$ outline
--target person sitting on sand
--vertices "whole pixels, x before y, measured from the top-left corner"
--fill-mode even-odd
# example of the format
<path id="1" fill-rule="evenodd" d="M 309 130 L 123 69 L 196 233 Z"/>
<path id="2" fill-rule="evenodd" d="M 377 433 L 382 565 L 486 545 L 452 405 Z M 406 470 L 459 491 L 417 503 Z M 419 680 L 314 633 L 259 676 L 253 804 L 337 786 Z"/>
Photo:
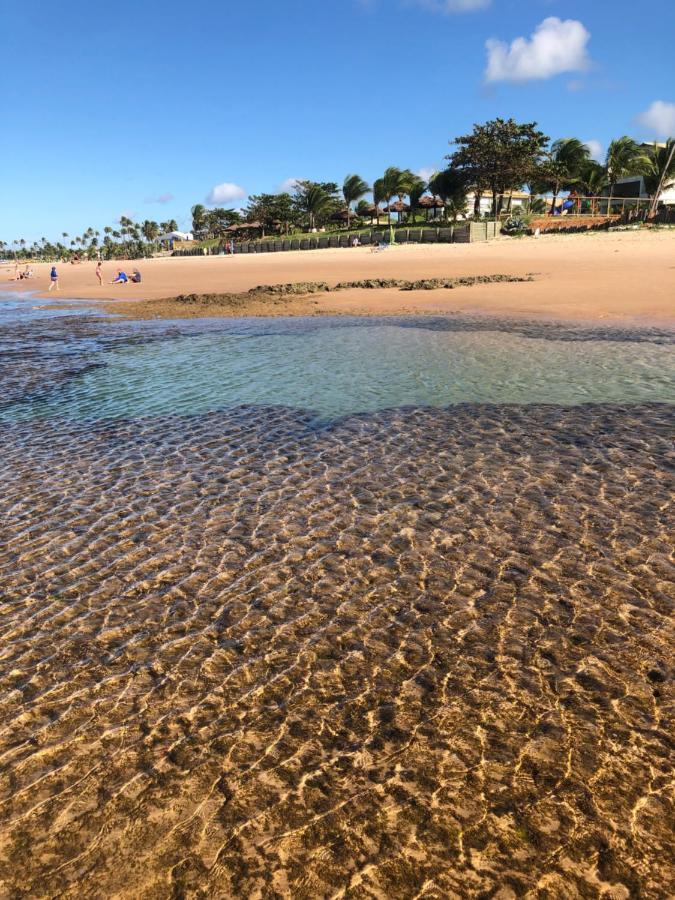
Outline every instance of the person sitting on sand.
<path id="1" fill-rule="evenodd" d="M 137 284 L 141 283 L 141 273 L 136 267 L 130 277 L 130 281 Z"/>
<path id="2" fill-rule="evenodd" d="M 118 270 L 115 278 L 110 284 L 120 284 L 120 283 L 124 284 L 128 283 L 128 277 L 124 271 Z"/>

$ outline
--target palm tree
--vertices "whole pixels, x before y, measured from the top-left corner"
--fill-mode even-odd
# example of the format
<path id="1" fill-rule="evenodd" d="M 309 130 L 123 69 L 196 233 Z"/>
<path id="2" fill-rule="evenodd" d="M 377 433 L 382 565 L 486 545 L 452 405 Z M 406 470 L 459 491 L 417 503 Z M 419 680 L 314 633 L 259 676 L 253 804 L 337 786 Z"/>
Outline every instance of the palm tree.
<path id="1" fill-rule="evenodd" d="M 649 214 L 650 218 L 655 214 L 662 191 L 669 189 L 675 185 L 675 138 L 669 138 L 664 148 L 655 143 L 647 149 L 645 154 L 646 162 L 643 172 L 645 188 L 651 199 Z"/>
<path id="2" fill-rule="evenodd" d="M 415 225 L 415 213 L 420 199 L 427 189 L 427 183 L 419 176 L 413 175 L 413 176 L 408 185 L 408 194 L 410 202 L 410 216 L 412 224 Z"/>
<path id="3" fill-rule="evenodd" d="M 609 184 L 609 194 L 608 213 L 611 212 L 611 203 L 615 187 L 619 179 L 632 175 L 641 175 L 648 165 L 648 158 L 635 141 L 626 135 L 612 141 L 607 149 L 606 162 L 607 179 Z"/>
<path id="4" fill-rule="evenodd" d="M 377 225 L 379 226 L 380 203 L 386 199 L 385 190 L 384 179 L 380 178 L 375 180 L 372 187 L 373 199 L 373 204 L 375 208 Z"/>
<path id="5" fill-rule="evenodd" d="M 429 190 L 444 202 L 444 215 L 448 207 L 452 205 L 453 213 L 456 209 L 455 217 L 463 212 L 466 207 L 467 187 L 467 182 L 465 174 L 456 168 L 450 167 L 435 174 L 429 182 Z"/>
<path id="6" fill-rule="evenodd" d="M 192 229 L 195 234 L 203 231 L 207 226 L 207 211 L 205 206 L 201 204 L 196 204 L 191 208 L 192 222 Z"/>
<path id="7" fill-rule="evenodd" d="M 308 215 L 309 229 L 313 230 L 315 226 L 316 217 L 322 213 L 330 204 L 332 199 L 331 195 L 321 184 L 310 181 L 301 181 L 297 183 L 295 195 L 295 202 L 299 210 Z"/>
<path id="8" fill-rule="evenodd" d="M 403 198 L 410 195 L 410 191 L 412 190 L 418 176 L 408 169 L 406 169 L 401 171 L 397 181 L 396 192 L 400 203 L 403 204 Z M 402 212 L 399 212 L 399 223 L 402 217 Z"/>
<path id="9" fill-rule="evenodd" d="M 349 231 L 351 220 L 351 204 L 361 199 L 370 189 L 369 185 L 359 176 L 354 173 L 345 177 L 342 190 L 347 212 L 347 227 Z"/>
<path id="10" fill-rule="evenodd" d="M 402 171 L 396 167 L 387 167 L 381 180 L 384 193 L 384 198 L 390 207 L 392 198 L 399 193 L 399 189 L 402 184 L 404 175 Z M 388 224 L 391 228 L 391 212 L 388 208 L 387 215 Z M 407 193 L 404 189 L 403 194 Z"/>
<path id="11" fill-rule="evenodd" d="M 577 138 L 560 138 L 553 143 L 547 160 L 542 167 L 542 173 L 548 189 L 552 190 L 551 213 L 555 210 L 557 197 L 561 190 L 569 190 L 580 181 L 581 172 L 590 159 L 590 148 Z"/>
<path id="12" fill-rule="evenodd" d="M 159 227 L 157 222 L 150 220 L 144 220 L 142 227 L 142 231 L 143 235 L 148 242 L 151 243 L 155 241 L 159 233 Z"/>
<path id="13" fill-rule="evenodd" d="M 594 197 L 599 196 L 604 188 L 607 184 L 607 176 L 605 167 L 601 164 L 590 158 L 581 168 L 579 174 L 579 184 L 586 195 L 590 197 Z"/>

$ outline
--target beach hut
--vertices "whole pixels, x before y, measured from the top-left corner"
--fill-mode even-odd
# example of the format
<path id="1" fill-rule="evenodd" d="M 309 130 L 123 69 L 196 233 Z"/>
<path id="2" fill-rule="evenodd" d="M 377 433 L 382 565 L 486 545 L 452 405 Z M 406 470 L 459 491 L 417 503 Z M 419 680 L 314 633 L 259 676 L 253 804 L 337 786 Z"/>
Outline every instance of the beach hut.
<path id="1" fill-rule="evenodd" d="M 401 223 L 403 218 L 403 214 L 409 212 L 410 208 L 410 205 L 399 200 L 392 203 L 385 207 L 385 212 L 389 213 L 392 212 L 396 212 L 398 215 L 398 222 Z"/>
<path id="2" fill-rule="evenodd" d="M 436 210 L 440 209 L 444 209 L 445 205 L 441 199 L 435 196 L 425 195 L 420 198 L 418 202 L 418 206 L 425 211 L 426 219 L 429 220 L 429 211 L 434 209 L 434 215 Z"/>
<path id="3" fill-rule="evenodd" d="M 365 215 L 369 216 L 371 220 L 371 225 L 373 222 L 373 220 L 377 220 L 379 224 L 379 217 L 384 214 L 384 213 L 381 207 L 371 204 L 366 207 L 362 211 L 361 216 L 365 211 Z"/>
<path id="4" fill-rule="evenodd" d="M 346 222 L 354 215 L 349 213 L 346 209 L 342 209 L 337 211 L 331 215 L 331 221 L 342 222 Z"/>

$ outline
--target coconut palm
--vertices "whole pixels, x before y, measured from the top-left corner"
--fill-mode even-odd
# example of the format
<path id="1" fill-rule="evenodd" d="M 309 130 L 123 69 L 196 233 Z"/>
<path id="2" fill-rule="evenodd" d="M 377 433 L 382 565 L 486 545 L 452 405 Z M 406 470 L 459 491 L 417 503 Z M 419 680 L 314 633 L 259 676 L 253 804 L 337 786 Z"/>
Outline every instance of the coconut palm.
<path id="1" fill-rule="evenodd" d="M 414 226 L 415 221 L 415 213 L 420 199 L 427 189 L 427 183 L 420 177 L 414 174 L 408 185 L 408 195 L 410 203 L 410 220 Z"/>
<path id="2" fill-rule="evenodd" d="M 359 176 L 355 174 L 347 175 L 344 181 L 342 190 L 347 212 L 347 227 L 350 228 L 351 216 L 351 205 L 361 199 L 370 189 L 369 185 Z"/>
<path id="3" fill-rule="evenodd" d="M 647 169 L 649 161 L 646 155 L 635 141 L 628 136 L 623 136 L 612 141 L 607 149 L 606 162 L 607 180 L 609 184 L 609 196 L 608 213 L 611 209 L 611 202 L 616 184 L 621 179 L 633 175 L 640 175 Z"/>
<path id="4" fill-rule="evenodd" d="M 536 180 L 544 182 L 536 186 L 552 191 L 551 214 L 555 209 L 557 197 L 561 190 L 569 190 L 580 183 L 582 170 L 591 159 L 590 148 L 577 138 L 562 138 L 553 142 L 550 152 L 546 160 L 540 168 L 540 178 Z"/>
<path id="5" fill-rule="evenodd" d="M 444 202 L 444 215 L 451 203 L 454 210 L 458 210 L 456 215 L 463 214 L 462 209 L 466 207 L 467 186 L 465 174 L 456 168 L 450 167 L 434 174 L 429 183 L 429 189 L 433 195 L 438 197 Z"/>
<path id="6" fill-rule="evenodd" d="M 196 204 L 191 208 L 192 224 L 193 232 L 196 234 L 204 231 L 207 226 L 207 211 L 205 206 L 201 204 Z"/>
<path id="7" fill-rule="evenodd" d="M 655 143 L 644 151 L 645 161 L 643 172 L 645 188 L 651 199 L 649 214 L 653 216 L 656 211 L 661 193 L 675 185 L 675 138 L 669 138 L 664 148 Z"/>
<path id="8" fill-rule="evenodd" d="M 373 204 L 375 208 L 377 225 L 379 226 L 380 205 L 386 198 L 384 179 L 380 178 L 375 180 L 372 187 L 373 199 Z"/>
<path id="9" fill-rule="evenodd" d="M 297 209 L 301 212 L 307 215 L 310 230 L 314 229 L 317 216 L 324 212 L 331 203 L 333 199 L 328 191 L 319 183 L 305 180 L 297 182 L 294 201 Z"/>
<path id="10" fill-rule="evenodd" d="M 144 220 L 142 227 L 142 233 L 146 240 L 151 243 L 155 241 L 159 234 L 159 227 L 157 222 L 150 220 Z"/>
<path id="11" fill-rule="evenodd" d="M 600 195 L 607 184 L 607 175 L 605 167 L 594 160 L 590 159 L 581 167 L 579 174 L 579 184 L 584 193 L 590 197 L 595 197 Z"/>
<path id="12" fill-rule="evenodd" d="M 393 197 L 399 194 L 399 191 L 403 184 L 405 177 L 404 173 L 396 167 L 387 167 L 381 180 L 384 197 L 382 199 L 386 200 L 388 207 Z M 387 209 L 387 217 L 388 225 L 391 226 L 391 211 Z M 405 189 L 402 194 L 405 195 Z"/>

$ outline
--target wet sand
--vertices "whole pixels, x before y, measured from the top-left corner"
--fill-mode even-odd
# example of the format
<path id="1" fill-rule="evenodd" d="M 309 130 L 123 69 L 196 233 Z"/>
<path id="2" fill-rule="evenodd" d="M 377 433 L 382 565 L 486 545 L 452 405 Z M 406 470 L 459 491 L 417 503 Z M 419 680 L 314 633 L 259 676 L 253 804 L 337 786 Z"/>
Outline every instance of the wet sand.
<path id="1" fill-rule="evenodd" d="M 377 255 L 364 248 L 288 252 L 222 257 L 170 258 L 142 261 L 143 284 L 122 286 L 96 285 L 93 263 L 59 266 L 62 298 L 162 300 L 181 294 L 247 291 L 257 285 L 310 281 L 336 282 L 380 277 L 412 279 L 502 274 L 523 276 L 535 272 L 535 280 L 529 284 L 484 285 L 447 291 L 346 291 L 316 299 L 297 298 L 274 304 L 253 304 L 245 311 L 229 308 L 204 310 L 201 315 L 284 315 L 345 314 L 358 315 L 445 314 L 455 312 L 475 312 L 574 319 L 634 318 L 648 320 L 675 320 L 675 231 L 603 233 L 502 240 L 473 244 L 397 246 Z M 37 277 L 33 282 L 5 284 L 11 290 L 44 292 L 48 282 L 48 266 L 36 266 Z M 170 317 L 180 313 L 173 304 L 145 304 L 135 312 L 140 317 Z M 114 277 L 115 263 L 104 264 L 105 279 Z"/>

